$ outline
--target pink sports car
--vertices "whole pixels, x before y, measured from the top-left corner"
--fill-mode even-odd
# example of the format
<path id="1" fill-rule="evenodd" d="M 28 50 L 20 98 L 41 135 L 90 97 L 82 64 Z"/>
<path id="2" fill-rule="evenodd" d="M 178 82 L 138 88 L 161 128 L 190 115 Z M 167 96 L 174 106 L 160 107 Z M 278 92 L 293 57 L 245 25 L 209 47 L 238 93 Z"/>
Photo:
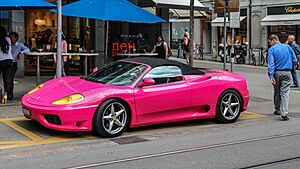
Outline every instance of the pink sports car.
<path id="1" fill-rule="evenodd" d="M 137 57 L 114 62 L 85 77 L 66 77 L 55 79 L 45 82 L 23 96 L 22 101 L 23 113 L 26 117 L 37 121 L 47 128 L 65 131 L 92 131 L 103 137 L 112 137 L 119 136 L 128 127 L 132 128 L 140 126 L 171 122 L 200 119 L 209 118 L 214 118 L 223 123 L 228 123 L 235 122 L 238 118 L 241 112 L 246 110 L 249 99 L 249 93 L 245 78 L 239 75 L 233 73 L 220 70 L 196 69 L 175 61 L 153 58 L 141 57 Z"/>

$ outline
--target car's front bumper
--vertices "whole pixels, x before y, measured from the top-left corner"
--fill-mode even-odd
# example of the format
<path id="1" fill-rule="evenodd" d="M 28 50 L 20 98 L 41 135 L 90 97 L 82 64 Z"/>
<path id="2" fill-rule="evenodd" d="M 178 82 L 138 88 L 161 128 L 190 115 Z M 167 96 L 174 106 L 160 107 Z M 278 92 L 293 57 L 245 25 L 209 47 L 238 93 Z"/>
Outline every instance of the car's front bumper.
<path id="1" fill-rule="evenodd" d="M 99 105 L 84 106 L 76 107 L 60 106 L 50 107 L 39 105 L 34 105 L 33 103 L 29 103 L 24 97 L 22 100 L 22 107 L 30 111 L 30 115 L 26 114 L 24 114 L 24 116 L 30 119 L 37 121 L 41 124 L 47 128 L 56 130 L 65 131 L 92 131 L 92 121 L 94 113 Z"/>

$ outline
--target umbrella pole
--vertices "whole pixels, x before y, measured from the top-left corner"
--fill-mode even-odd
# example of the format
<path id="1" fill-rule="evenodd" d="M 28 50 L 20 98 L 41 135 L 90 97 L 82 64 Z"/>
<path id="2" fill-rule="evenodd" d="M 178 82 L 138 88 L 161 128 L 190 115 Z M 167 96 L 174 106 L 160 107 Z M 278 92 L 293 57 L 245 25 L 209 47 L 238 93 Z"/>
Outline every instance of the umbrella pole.
<path id="1" fill-rule="evenodd" d="M 60 78 L 62 75 L 62 41 L 61 43 L 62 35 L 61 36 L 62 28 L 62 0 L 57 0 L 57 11 L 58 11 L 57 15 L 58 19 L 57 28 L 57 53 L 56 72 L 56 78 Z"/>
<path id="2" fill-rule="evenodd" d="M 106 33 L 105 37 L 106 35 L 105 39 L 106 43 L 105 41 L 105 61 L 104 61 L 106 66 L 107 63 L 108 65 L 108 39 L 109 25 L 109 21 L 106 21 Z"/>

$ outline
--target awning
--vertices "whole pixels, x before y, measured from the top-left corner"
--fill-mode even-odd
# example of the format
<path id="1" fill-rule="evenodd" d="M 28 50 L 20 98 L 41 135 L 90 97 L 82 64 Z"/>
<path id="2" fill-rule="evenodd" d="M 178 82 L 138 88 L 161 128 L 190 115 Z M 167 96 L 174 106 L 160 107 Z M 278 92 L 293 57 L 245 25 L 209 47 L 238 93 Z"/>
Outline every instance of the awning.
<path id="1" fill-rule="evenodd" d="M 269 26 L 274 25 L 300 25 L 300 14 L 289 14 L 287 15 L 268 15 L 261 20 L 261 25 L 271 25 Z"/>
<path id="2" fill-rule="evenodd" d="M 190 10 L 190 0 L 152 0 L 156 5 L 156 7 L 161 8 L 180 9 Z M 194 9 L 197 10 L 204 11 L 208 11 L 209 9 L 210 8 L 206 7 L 197 0 L 195 0 L 194 3 Z"/>
<path id="3" fill-rule="evenodd" d="M 171 20 L 182 19 L 189 19 L 190 17 L 190 0 L 138 0 L 138 6 L 143 7 L 151 7 L 164 8 L 168 8 L 170 11 L 169 19 Z M 207 7 L 202 4 L 197 0 L 195 0 L 194 3 L 194 12 L 195 18 L 208 17 L 208 14 L 205 12 L 209 11 L 209 7 Z"/>
<path id="4" fill-rule="evenodd" d="M 170 20 L 179 19 L 189 19 L 190 17 L 190 12 L 189 10 L 173 9 L 169 9 L 170 12 L 169 15 Z M 195 10 L 194 13 L 194 17 L 197 18 L 204 18 L 208 17 L 208 14 L 206 12 Z"/>
<path id="5" fill-rule="evenodd" d="M 224 26 L 224 17 L 219 17 L 215 18 L 211 23 L 211 26 L 219 27 L 217 26 L 222 27 Z M 244 20 L 246 17 L 247 16 L 240 16 L 240 21 Z M 228 17 L 227 20 L 227 24 L 226 22 L 227 26 L 229 26 Z"/>

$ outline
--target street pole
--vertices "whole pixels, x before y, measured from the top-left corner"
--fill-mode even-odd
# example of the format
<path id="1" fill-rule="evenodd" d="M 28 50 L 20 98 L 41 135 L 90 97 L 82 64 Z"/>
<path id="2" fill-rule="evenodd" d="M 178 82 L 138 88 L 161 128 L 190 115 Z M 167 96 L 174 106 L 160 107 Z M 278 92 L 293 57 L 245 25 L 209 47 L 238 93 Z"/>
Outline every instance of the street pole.
<path id="1" fill-rule="evenodd" d="M 233 72 L 233 68 L 234 58 L 234 39 L 235 41 L 234 36 L 235 31 L 233 27 L 232 29 L 232 41 L 231 54 L 231 58 L 230 56 L 231 60 L 231 66 L 230 71 Z"/>
<path id="2" fill-rule="evenodd" d="M 57 54 L 56 58 L 57 56 L 56 71 L 56 78 L 60 78 L 62 75 L 62 45 L 61 41 L 62 37 L 62 6 L 62 0 L 57 0 L 57 11 L 58 11 L 57 15 L 58 19 L 57 32 Z"/>
<path id="3" fill-rule="evenodd" d="M 190 39 L 189 50 L 190 48 L 189 53 L 190 51 L 189 58 L 189 64 L 192 68 L 193 67 L 194 61 L 194 53 L 195 55 L 194 46 L 194 0 L 190 0 Z"/>
<path id="4" fill-rule="evenodd" d="M 106 25 L 105 40 L 105 51 L 104 64 L 107 65 L 108 63 L 108 36 L 109 32 L 108 34 L 109 30 L 109 21 L 106 21 Z"/>
<path id="5" fill-rule="evenodd" d="M 226 48 L 227 40 L 227 30 L 226 25 L 227 27 L 226 23 L 227 11 L 228 4 L 228 0 L 224 0 L 225 4 L 224 2 L 224 59 L 223 66 L 223 70 L 226 70 L 226 64 L 227 56 L 226 58 L 227 54 Z"/>

